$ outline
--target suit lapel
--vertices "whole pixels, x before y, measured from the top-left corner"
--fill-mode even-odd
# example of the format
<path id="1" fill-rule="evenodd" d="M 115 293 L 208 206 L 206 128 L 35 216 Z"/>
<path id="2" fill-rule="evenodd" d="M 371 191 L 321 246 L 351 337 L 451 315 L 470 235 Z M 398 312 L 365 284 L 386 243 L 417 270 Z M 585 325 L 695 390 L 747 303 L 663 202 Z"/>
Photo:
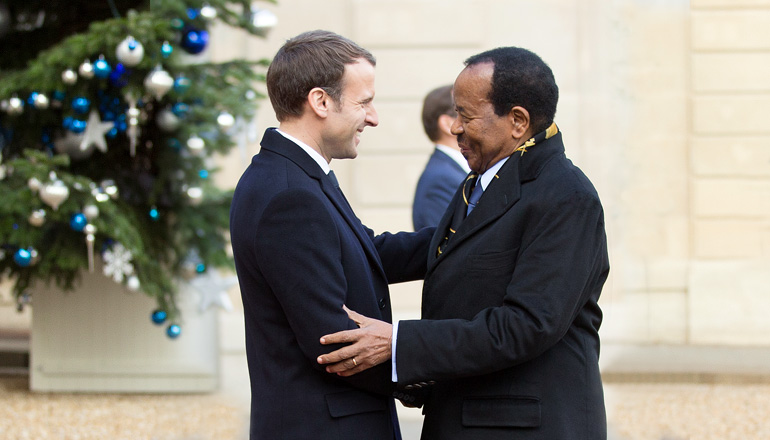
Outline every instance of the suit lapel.
<path id="1" fill-rule="evenodd" d="M 357 237 L 369 258 L 381 274 L 385 278 L 384 270 L 375 247 L 371 239 L 366 233 L 360 221 L 355 215 L 341 191 L 337 189 L 316 162 L 297 145 L 273 129 L 268 129 L 265 134 L 261 143 L 263 148 L 285 157 L 301 168 L 309 177 L 318 181 L 324 194 L 328 197 Z"/>
<path id="2" fill-rule="evenodd" d="M 521 191 L 522 183 L 536 179 L 542 169 L 551 159 L 565 153 L 560 132 L 551 138 L 540 142 L 524 154 L 514 153 L 498 172 L 483 194 L 479 203 L 470 215 L 465 218 L 441 254 L 437 255 L 436 249 L 445 236 L 451 223 L 453 214 L 457 208 L 458 204 L 464 204 L 462 197 L 462 186 L 458 189 L 447 211 L 438 226 L 431 243 L 431 250 L 428 261 L 428 274 L 443 259 L 485 226 L 497 219 L 514 206 L 521 197 Z"/>

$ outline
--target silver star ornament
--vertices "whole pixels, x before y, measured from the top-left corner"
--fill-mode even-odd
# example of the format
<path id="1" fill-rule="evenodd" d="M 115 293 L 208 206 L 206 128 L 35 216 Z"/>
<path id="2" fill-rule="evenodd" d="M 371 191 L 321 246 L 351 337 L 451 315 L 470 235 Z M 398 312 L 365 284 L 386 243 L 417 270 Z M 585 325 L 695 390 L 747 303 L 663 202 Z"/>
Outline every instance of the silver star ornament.
<path id="1" fill-rule="evenodd" d="M 104 153 L 107 151 L 107 147 L 105 135 L 108 132 L 114 127 L 114 122 L 102 122 L 98 112 L 93 109 L 90 113 L 83 139 L 80 144 L 81 151 L 86 151 L 91 145 L 95 145 L 98 149 Z"/>
<path id="2" fill-rule="evenodd" d="M 233 309 L 232 303 L 227 293 L 227 290 L 238 283 L 236 276 L 222 277 L 217 269 L 209 269 L 205 273 L 194 278 L 189 284 L 197 290 L 201 295 L 201 301 L 199 305 L 199 310 L 201 313 L 205 311 L 213 305 L 229 312 Z"/>

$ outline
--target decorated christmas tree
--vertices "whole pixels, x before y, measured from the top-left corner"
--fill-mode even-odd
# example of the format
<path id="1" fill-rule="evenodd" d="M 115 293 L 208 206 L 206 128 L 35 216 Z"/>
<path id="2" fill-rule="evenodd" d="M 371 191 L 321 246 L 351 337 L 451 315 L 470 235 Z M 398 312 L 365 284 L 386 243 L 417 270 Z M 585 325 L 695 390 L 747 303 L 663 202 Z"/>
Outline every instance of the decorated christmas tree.
<path id="1" fill-rule="evenodd" d="M 180 318 L 175 299 L 179 281 L 210 277 L 215 268 L 232 267 L 227 240 L 228 215 L 231 193 L 217 188 L 210 177 L 216 171 L 212 155 L 227 153 L 234 145 L 232 135 L 239 121 L 250 121 L 260 95 L 254 88 L 262 79 L 267 61 L 210 63 L 204 55 L 209 41 L 209 29 L 217 20 L 260 37 L 274 24 L 274 17 L 248 0 L 162 0 L 140 1 L 25 0 L 0 3 L 0 274 L 14 281 L 13 291 L 21 305 L 40 283 L 54 283 L 65 290 L 76 288 L 79 277 L 86 271 L 101 271 L 118 283 L 157 299 L 152 320 L 165 326 L 170 337 L 180 334 Z"/>

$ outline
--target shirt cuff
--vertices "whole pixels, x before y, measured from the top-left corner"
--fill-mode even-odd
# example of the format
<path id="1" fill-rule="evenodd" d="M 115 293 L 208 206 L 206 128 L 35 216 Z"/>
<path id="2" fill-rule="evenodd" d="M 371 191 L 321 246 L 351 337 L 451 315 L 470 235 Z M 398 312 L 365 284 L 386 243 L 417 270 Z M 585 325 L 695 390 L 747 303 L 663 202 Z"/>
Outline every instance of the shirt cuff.
<path id="1" fill-rule="evenodd" d="M 392 379 L 391 377 L 393 383 L 397 383 L 398 381 L 396 366 L 396 345 L 398 328 L 399 322 L 395 322 L 393 325 L 393 330 L 391 346 L 391 353 L 392 375 Z"/>

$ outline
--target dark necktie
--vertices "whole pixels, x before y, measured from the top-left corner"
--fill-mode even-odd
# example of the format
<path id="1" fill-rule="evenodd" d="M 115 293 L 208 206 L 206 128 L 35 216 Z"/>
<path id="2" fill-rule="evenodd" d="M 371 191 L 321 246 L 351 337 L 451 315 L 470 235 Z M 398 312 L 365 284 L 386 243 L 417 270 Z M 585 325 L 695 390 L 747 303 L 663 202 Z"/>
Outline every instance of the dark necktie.
<path id="1" fill-rule="evenodd" d="M 478 193 L 478 195 L 471 194 L 476 185 L 479 175 L 475 172 L 471 172 L 466 178 L 462 189 L 463 203 L 456 205 L 449 229 L 443 240 L 441 241 L 437 250 L 437 254 L 441 254 L 449 241 L 459 228 L 460 224 L 472 209 L 470 202 L 473 201 L 474 206 L 480 197 L 482 191 L 480 187 L 478 191 L 473 191 L 474 193 Z"/>
<path id="2" fill-rule="evenodd" d="M 471 212 L 476 206 L 483 192 L 483 188 L 480 182 L 479 183 L 477 178 L 474 186 L 468 199 L 468 204 L 466 212 L 466 216 L 470 214 Z"/>
<path id="3" fill-rule="evenodd" d="M 333 170 L 330 170 L 328 174 L 327 175 L 333 184 L 335 188 L 339 189 L 339 183 Z"/>

